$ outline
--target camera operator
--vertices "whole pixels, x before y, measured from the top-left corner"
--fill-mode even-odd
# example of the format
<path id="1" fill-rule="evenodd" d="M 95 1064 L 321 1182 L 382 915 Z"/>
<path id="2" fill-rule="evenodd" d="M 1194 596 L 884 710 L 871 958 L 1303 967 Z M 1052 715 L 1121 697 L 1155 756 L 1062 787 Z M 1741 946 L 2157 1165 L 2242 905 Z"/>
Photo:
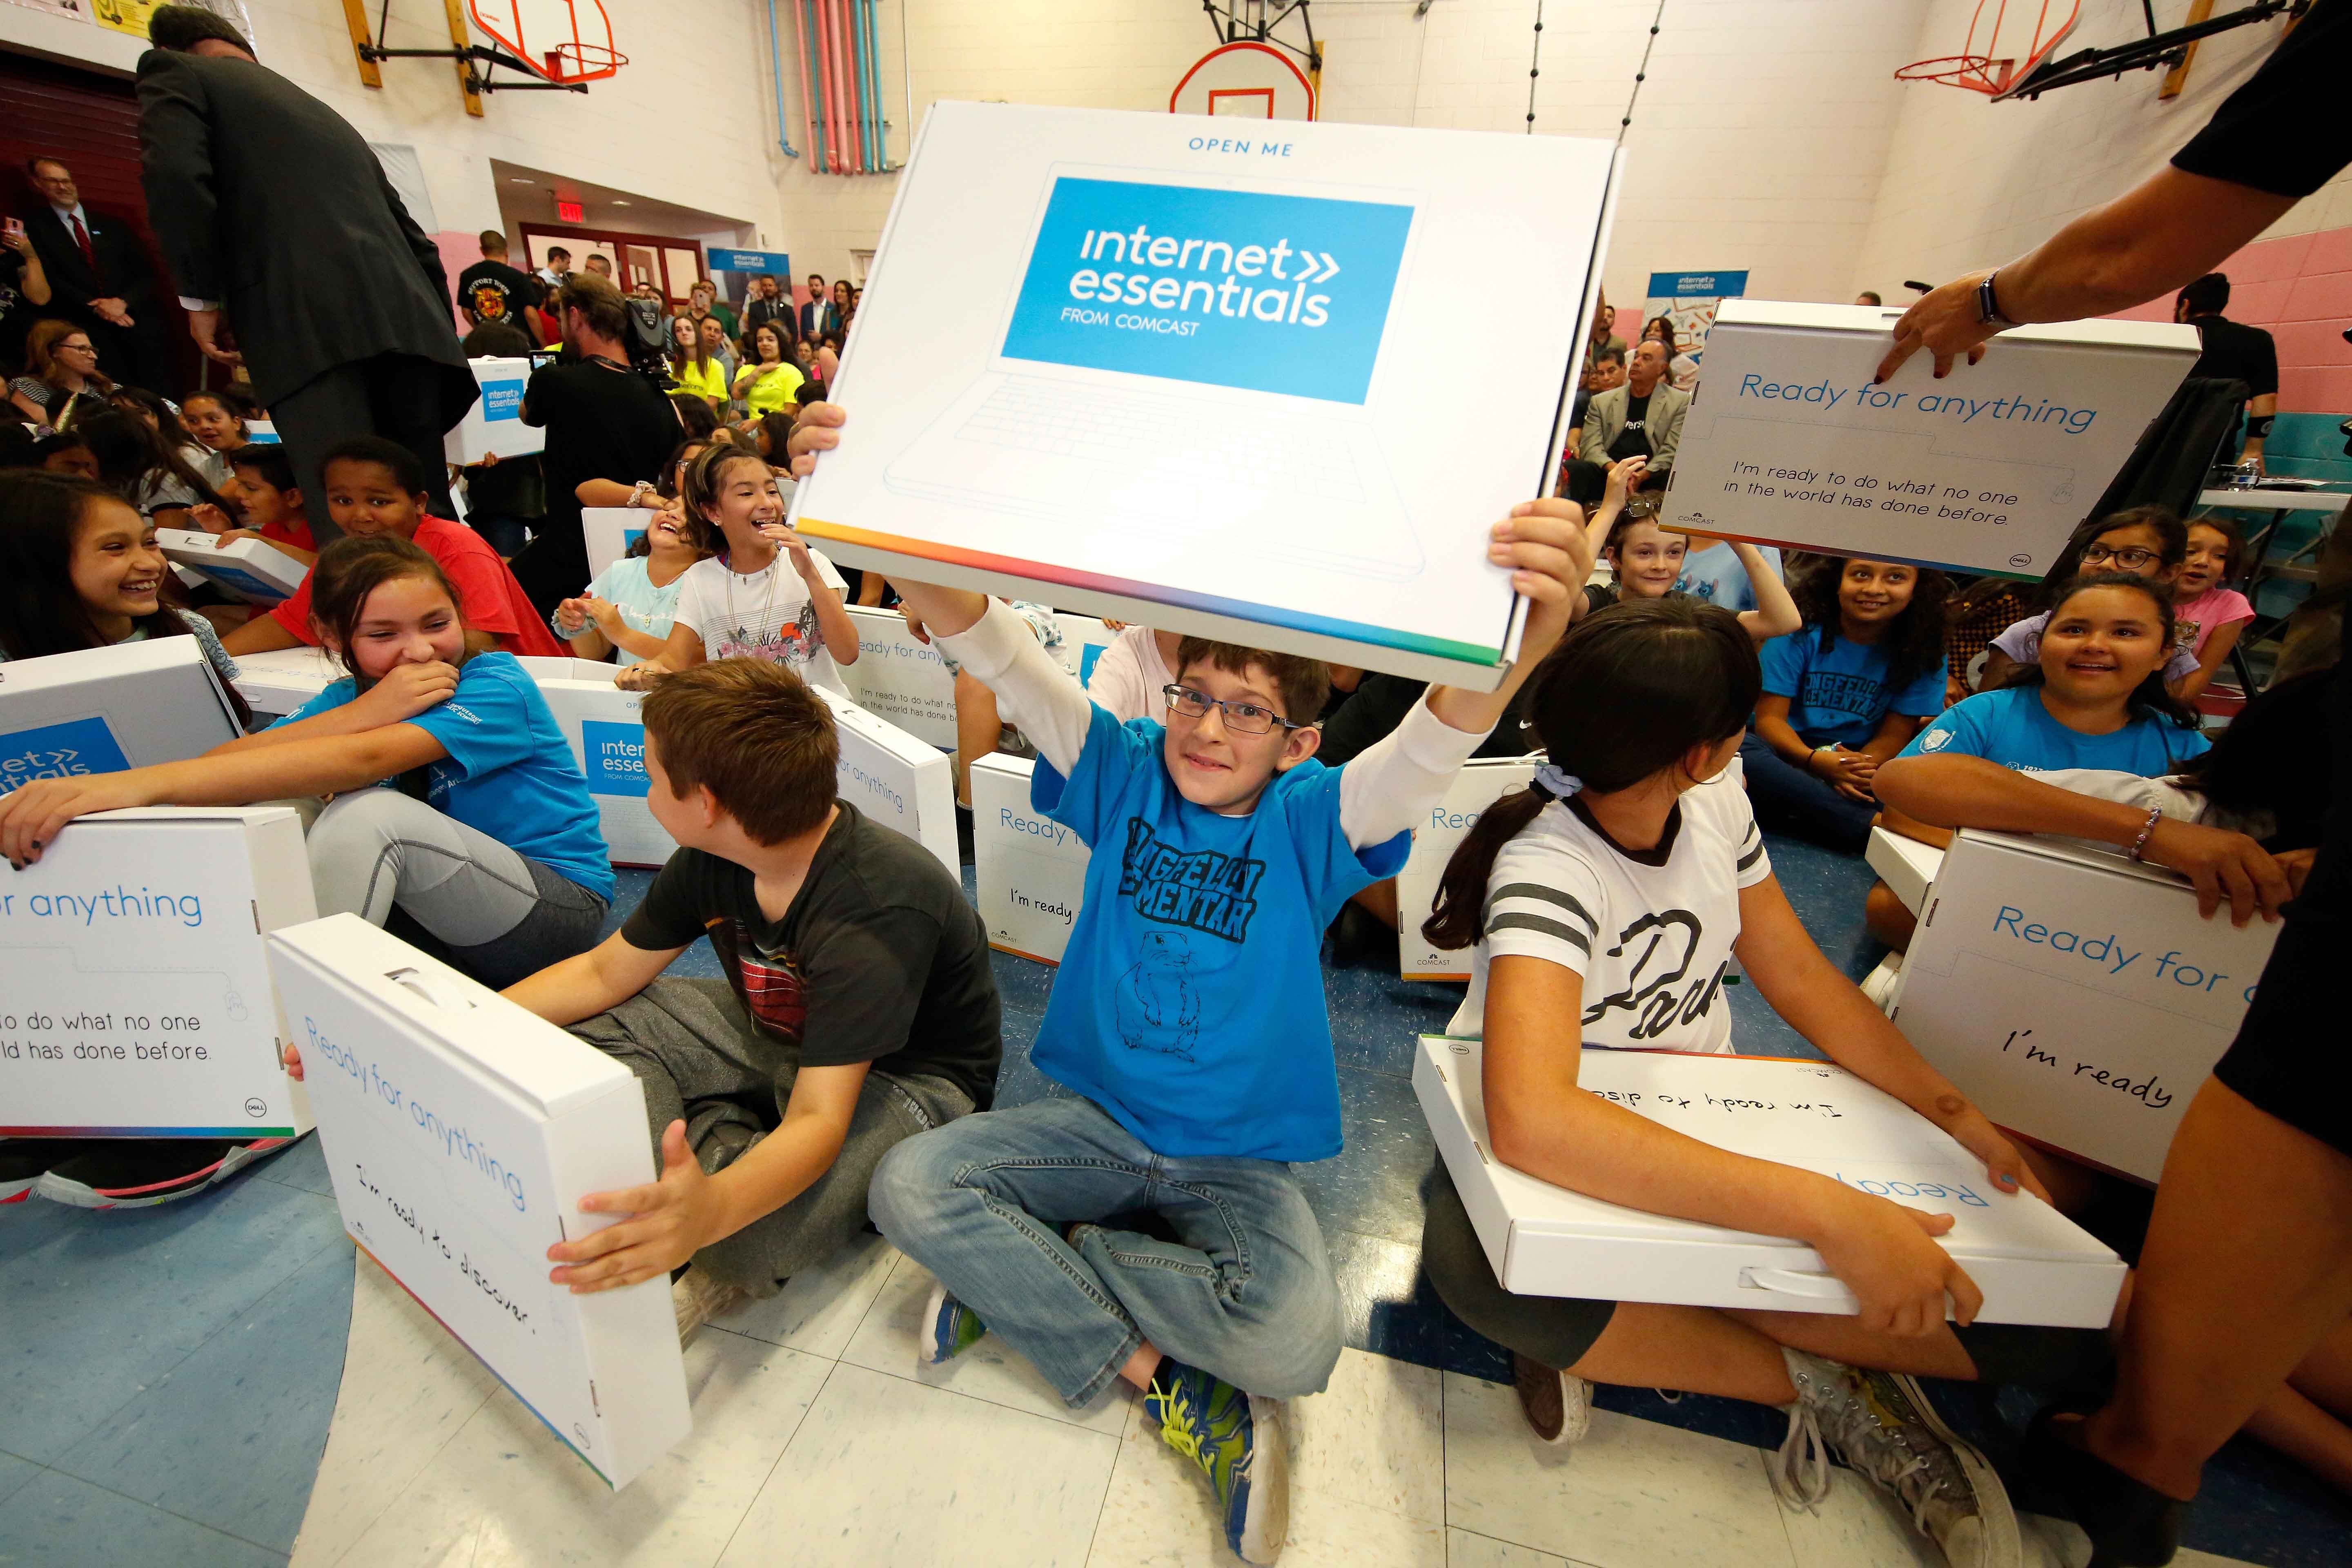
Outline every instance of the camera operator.
<path id="1" fill-rule="evenodd" d="M 539 532 L 511 565 L 530 598 L 544 616 L 588 583 L 589 573 L 577 488 L 583 481 L 598 478 L 626 484 L 655 475 L 679 437 L 679 421 L 662 386 L 631 364 L 627 305 L 613 283 L 593 273 L 574 274 L 555 298 L 565 344 L 576 358 L 536 371 L 528 384 L 521 412 L 523 422 L 547 430 L 542 464 L 546 486 L 546 514 Z"/>

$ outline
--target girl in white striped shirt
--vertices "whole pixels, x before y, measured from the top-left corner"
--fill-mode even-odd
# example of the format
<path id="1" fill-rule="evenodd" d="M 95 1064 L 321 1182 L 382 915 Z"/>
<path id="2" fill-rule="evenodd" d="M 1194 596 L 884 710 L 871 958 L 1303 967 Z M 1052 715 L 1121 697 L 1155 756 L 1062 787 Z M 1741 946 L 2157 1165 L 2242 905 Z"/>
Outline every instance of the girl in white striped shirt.
<path id="1" fill-rule="evenodd" d="M 1735 952 L 1753 985 L 1793 1027 L 1843 1067 L 1913 1107 L 1979 1156 L 2002 1191 L 2035 1186 L 2016 1150 L 1821 953 L 1780 890 L 1748 805 L 1735 758 L 1761 683 L 1755 645 L 1726 609 L 1672 597 L 1621 604 L 1578 621 L 1528 684 L 1526 712 L 1550 756 L 1530 790 L 1504 797 L 1485 814 L 1450 861 L 1426 934 L 1441 949 L 1476 945 L 1470 991 L 1449 1032 L 1483 1039 L 1484 1108 L 1494 1157 L 1541 1179 L 1612 1203 L 1735 1230 L 1803 1239 L 1862 1301 L 1855 1317 L 1512 1295 L 1498 1285 L 1442 1162 L 1432 1181 L 1423 1259 L 1441 1295 L 1469 1324 L 1513 1350 L 1522 1403 L 1538 1434 L 1554 1442 L 1580 1435 L 1591 1381 L 1704 1392 L 1773 1405 L 1791 1416 L 1775 1481 L 1801 1502 L 1818 1500 L 1829 1484 L 1823 1441 L 1899 1500 L 1956 1564 L 2016 1563 L 2015 1518 L 1990 1465 L 1940 1424 L 1909 1374 L 2059 1384 L 2105 1349 L 2093 1331 L 1947 1326 L 1947 1294 L 1965 1326 L 1982 1298 L 1934 1237 L 1951 1224 L 1805 1170 L 1723 1152 L 1579 1089 L 1580 1050 L 1586 1046 L 1726 1054 L 1733 1048 L 1723 979 Z"/>

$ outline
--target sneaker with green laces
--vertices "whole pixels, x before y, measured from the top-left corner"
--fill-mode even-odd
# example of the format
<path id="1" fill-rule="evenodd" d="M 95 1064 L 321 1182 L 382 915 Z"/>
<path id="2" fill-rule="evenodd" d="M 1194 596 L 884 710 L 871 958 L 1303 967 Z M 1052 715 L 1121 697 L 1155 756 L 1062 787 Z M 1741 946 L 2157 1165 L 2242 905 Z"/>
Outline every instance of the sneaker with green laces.
<path id="1" fill-rule="evenodd" d="M 1279 1402 L 1256 1396 L 1172 1358 L 1164 1360 L 1145 1397 L 1146 1412 L 1159 1422 L 1163 1441 L 1203 1469 L 1223 1508 L 1227 1543 L 1237 1557 L 1255 1565 L 1276 1563 L 1286 1538 L 1287 1461 Z"/>
<path id="2" fill-rule="evenodd" d="M 935 1283 L 925 1310 L 919 1336 L 919 1357 L 924 1364 L 940 1365 L 954 1358 L 985 1335 L 985 1326 L 976 1314 L 950 1294 L 943 1283 Z"/>
<path id="3" fill-rule="evenodd" d="M 1958 1436 L 1936 1413 L 1914 1377 L 1853 1367 L 1783 1347 L 1784 1361 L 1800 1398 L 1790 1407 L 1790 1434 L 1769 1470 L 1775 1490 L 1795 1506 L 1810 1509 L 1825 1497 L 1831 1481 L 1823 1448 L 1833 1449 L 1851 1468 L 1901 1505 L 1917 1528 L 1939 1547 L 1952 1568 L 2020 1568 L 2023 1557 L 2020 1528 L 2005 1489 L 1983 1453 Z"/>

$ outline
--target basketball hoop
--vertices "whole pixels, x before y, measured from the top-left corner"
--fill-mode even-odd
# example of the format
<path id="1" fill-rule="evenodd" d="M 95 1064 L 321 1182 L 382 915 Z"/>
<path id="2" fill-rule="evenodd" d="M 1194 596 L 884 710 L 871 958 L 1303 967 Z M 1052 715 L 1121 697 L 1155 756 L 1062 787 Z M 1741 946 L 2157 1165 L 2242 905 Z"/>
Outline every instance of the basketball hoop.
<path id="1" fill-rule="evenodd" d="M 630 59 L 609 46 L 574 41 L 557 46 L 547 54 L 548 79 L 567 82 L 597 79 L 612 76 Z M 573 68 L 562 69 L 562 62 L 571 61 Z"/>
<path id="2" fill-rule="evenodd" d="M 1978 0 L 1961 53 L 1922 59 L 1897 68 L 1894 75 L 1899 81 L 1937 83 L 1998 98 L 2038 66 L 2074 28 L 2079 13 L 2079 0 L 2066 0 L 2066 15 L 2053 28 L 2049 18 L 2057 0 L 2041 0 L 2030 39 L 2021 53 L 2001 53 L 2000 41 L 2011 0 Z M 1995 5 L 1990 26 L 1979 37 L 1988 3 Z M 2020 0 L 2021 16 L 2025 0 Z"/>

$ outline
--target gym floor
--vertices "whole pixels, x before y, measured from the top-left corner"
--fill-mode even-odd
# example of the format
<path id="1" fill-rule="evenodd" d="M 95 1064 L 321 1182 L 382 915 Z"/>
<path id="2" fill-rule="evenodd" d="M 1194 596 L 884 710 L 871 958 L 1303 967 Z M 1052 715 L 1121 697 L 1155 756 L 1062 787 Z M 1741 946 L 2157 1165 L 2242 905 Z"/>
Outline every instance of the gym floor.
<path id="1" fill-rule="evenodd" d="M 206 1193 L 161 1208 L 98 1214 L 34 1201 L 0 1208 L 0 1564 L 493 1563 L 768 1561 L 782 1550 L 806 1563 L 1230 1563 L 1198 1474 L 1160 1444 L 1123 1393 L 1073 1413 L 992 1338 L 947 1368 L 918 1370 L 912 1347 L 929 1276 L 878 1238 L 696 1337 L 687 1354 L 697 1429 L 678 1451 L 614 1495 L 343 1237 L 315 1137 Z M 1420 1184 L 1434 1156 L 1408 1079 L 1414 1036 L 1444 1027 L 1461 991 L 1360 967 L 1326 967 L 1348 1137 L 1344 1153 L 1300 1172 L 1339 1267 L 1350 1344 L 1329 1392 L 1291 1406 L 1294 1495 L 1286 1564 L 1691 1565 L 1733 1563 L 1829 1568 L 1938 1563 L 1897 1513 L 1845 1474 L 1818 1515 L 1785 1510 L 1769 1493 L 1763 1463 L 1784 1426 L 1776 1412 L 1712 1398 L 1604 1389 L 1590 1438 L 1571 1451 L 1545 1450 L 1527 1435 L 1508 1385 L 1508 1357 L 1454 1321 L 1419 1277 Z M 2243 1440 L 2211 1466 L 2180 1562 L 2319 1568 L 2352 1562 L 2352 1502 Z M 1859 861 L 1776 838 L 1770 851 L 1791 900 L 1832 959 L 1859 977 L 1879 956 L 1859 922 L 1870 873 Z M 1026 1058 L 1052 981 L 1048 966 L 998 954 L 1006 1040 L 1003 1103 L 1060 1092 Z M 1997 1451 L 2028 1412 L 2014 1394 L 1984 1409 L 1969 1390 L 1938 1389 L 1947 1415 Z M 1741 1048 L 1760 1055 L 1814 1055 L 1744 986 L 1729 991 Z M 2088 1545 L 2070 1524 L 2027 1517 L 2028 1563 L 2080 1565 Z M 648 877 L 624 872 L 618 908 L 633 906 Z M 678 970 L 715 974 L 709 948 L 698 944 Z"/>

